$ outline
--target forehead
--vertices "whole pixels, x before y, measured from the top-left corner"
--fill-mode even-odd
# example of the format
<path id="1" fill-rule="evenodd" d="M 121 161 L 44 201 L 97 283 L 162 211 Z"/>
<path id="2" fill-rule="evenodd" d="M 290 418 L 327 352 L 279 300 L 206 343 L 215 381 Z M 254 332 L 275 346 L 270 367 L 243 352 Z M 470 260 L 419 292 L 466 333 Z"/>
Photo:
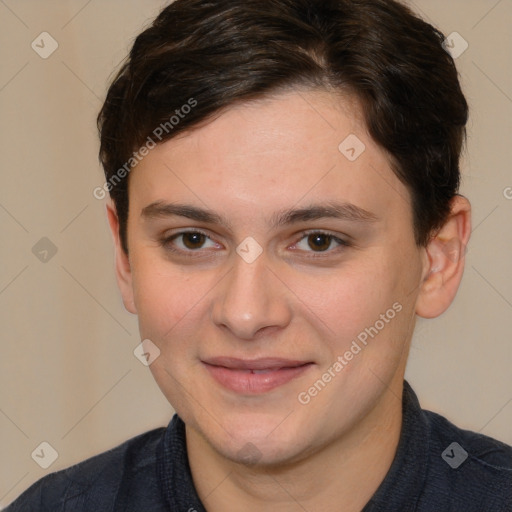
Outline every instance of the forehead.
<path id="1" fill-rule="evenodd" d="M 150 202 L 180 200 L 228 213 L 230 208 L 247 216 L 263 214 L 267 219 L 276 210 L 288 208 L 293 204 L 327 201 L 347 202 L 378 214 L 387 210 L 410 209 L 408 192 L 391 170 L 388 156 L 371 138 L 367 132 L 358 102 L 352 97 L 342 97 L 323 91 L 288 91 L 263 99 L 234 105 L 219 114 L 212 120 L 198 128 L 160 144 L 147 155 L 132 172 L 130 179 L 130 201 L 138 210 L 138 215 Z"/>
<path id="2" fill-rule="evenodd" d="M 276 154 L 287 155 L 286 163 L 317 153 L 337 154 L 339 139 L 346 132 L 357 134 L 362 138 L 368 138 L 359 103 L 353 96 L 340 96 L 321 90 L 288 90 L 288 91 L 233 105 L 217 114 L 212 121 L 198 129 L 168 141 L 168 145 L 173 152 L 201 149 L 200 156 L 212 159 L 222 159 L 223 163 L 234 159 L 247 161 L 252 157 Z"/>

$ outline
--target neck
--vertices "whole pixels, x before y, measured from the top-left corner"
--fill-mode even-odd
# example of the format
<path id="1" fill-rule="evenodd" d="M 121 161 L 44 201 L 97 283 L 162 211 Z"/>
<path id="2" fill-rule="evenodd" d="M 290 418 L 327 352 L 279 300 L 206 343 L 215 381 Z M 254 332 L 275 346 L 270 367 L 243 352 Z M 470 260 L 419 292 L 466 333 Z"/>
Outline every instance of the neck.
<path id="1" fill-rule="evenodd" d="M 222 457 L 198 432 L 187 427 L 187 447 L 189 462 L 195 486 L 200 498 L 208 512 L 224 512 L 228 510 L 250 510 L 254 512 L 265 512 L 276 510 L 284 512 L 331 510 L 339 510 L 342 504 L 344 512 L 360 512 L 380 485 L 389 469 L 395 455 L 400 435 L 402 418 L 402 381 L 393 383 L 370 413 L 355 424 L 349 431 L 314 453 L 307 456 L 298 462 L 277 466 L 245 466 Z"/>

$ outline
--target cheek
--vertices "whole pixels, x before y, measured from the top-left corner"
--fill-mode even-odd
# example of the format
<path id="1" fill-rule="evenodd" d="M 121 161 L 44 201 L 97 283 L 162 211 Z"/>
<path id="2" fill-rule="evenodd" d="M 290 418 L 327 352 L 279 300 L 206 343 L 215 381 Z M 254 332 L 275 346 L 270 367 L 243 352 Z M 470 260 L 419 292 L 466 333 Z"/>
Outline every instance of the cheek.
<path id="1" fill-rule="evenodd" d="M 198 341 L 204 334 L 203 322 L 206 314 L 205 309 L 207 302 L 208 292 L 214 284 L 206 273 L 186 274 L 160 258 L 141 259 L 134 262 L 134 293 L 141 339 L 150 339 L 160 350 L 159 357 L 150 365 L 150 369 L 157 383 L 164 394 L 176 409 L 180 408 L 181 401 L 185 400 L 187 389 L 193 389 L 192 383 L 196 372 L 195 364 Z"/>
<path id="2" fill-rule="evenodd" d="M 380 314 L 383 307 L 386 309 L 392 305 L 398 294 L 394 289 L 394 284 L 388 279 L 389 275 L 380 264 L 369 263 L 363 266 L 360 262 L 356 265 L 346 266 L 321 275 L 295 278 L 297 295 L 308 308 L 334 332 L 349 332 L 364 324 Z"/>
<path id="3" fill-rule="evenodd" d="M 409 332 L 409 326 L 413 312 L 414 293 L 408 295 L 413 279 L 394 258 L 386 258 L 383 253 L 379 256 L 338 270 L 332 274 L 301 281 L 301 290 L 297 295 L 304 298 L 303 303 L 308 307 L 303 307 L 301 314 L 306 315 L 324 339 L 332 358 L 348 350 L 353 340 L 361 340 L 367 343 L 381 341 L 373 344 L 374 350 L 365 350 L 365 356 L 361 360 L 371 356 L 376 349 L 379 353 L 396 345 L 396 350 L 388 351 L 395 353 L 402 350 L 405 332 Z"/>
<path id="4" fill-rule="evenodd" d="M 178 327 L 182 329 L 202 306 L 201 297 L 205 297 L 209 288 L 209 279 L 201 279 L 199 275 L 195 276 L 181 272 L 167 262 L 155 258 L 135 259 L 132 265 L 133 271 L 134 300 L 137 310 L 141 335 L 151 338 L 164 339 L 171 338 Z"/>

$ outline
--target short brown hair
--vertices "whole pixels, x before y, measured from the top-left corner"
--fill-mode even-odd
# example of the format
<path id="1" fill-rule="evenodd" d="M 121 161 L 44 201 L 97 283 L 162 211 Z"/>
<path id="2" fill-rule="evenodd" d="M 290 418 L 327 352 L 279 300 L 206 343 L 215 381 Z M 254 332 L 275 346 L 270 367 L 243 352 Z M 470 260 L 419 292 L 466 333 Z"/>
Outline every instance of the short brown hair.
<path id="1" fill-rule="evenodd" d="M 284 88 L 303 87 L 334 89 L 355 94 L 361 104 L 367 128 L 374 141 L 388 152 L 393 170 L 411 193 L 416 244 L 425 245 L 434 230 L 442 226 L 450 210 L 450 201 L 457 193 L 460 179 L 459 158 L 466 135 L 465 127 L 468 117 L 468 105 L 461 90 L 454 61 L 443 47 L 444 36 L 440 31 L 413 14 L 408 7 L 394 0 L 176 0 L 162 11 L 151 25 L 137 37 L 129 55 L 110 87 L 98 119 L 101 142 L 100 157 L 119 218 L 122 247 L 128 254 L 127 235 L 129 170 L 136 162 L 134 155 L 151 137 L 157 127 L 164 126 L 159 143 L 198 126 L 217 112 L 236 103 L 259 98 Z M 191 105 L 191 99 L 195 105 L 176 122 L 171 122 L 183 105 Z"/>

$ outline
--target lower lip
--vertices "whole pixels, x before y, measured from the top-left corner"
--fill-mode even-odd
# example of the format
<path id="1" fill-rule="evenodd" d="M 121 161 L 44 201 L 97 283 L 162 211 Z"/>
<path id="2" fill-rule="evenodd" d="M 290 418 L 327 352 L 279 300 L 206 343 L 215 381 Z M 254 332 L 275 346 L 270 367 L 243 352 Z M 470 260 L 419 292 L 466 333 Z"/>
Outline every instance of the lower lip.
<path id="1" fill-rule="evenodd" d="M 204 363 L 206 367 L 214 379 L 223 386 L 237 393 L 250 394 L 259 394 L 267 392 L 285 384 L 307 372 L 312 365 L 312 362 L 298 367 L 288 368 L 283 368 L 265 373 L 251 373 L 248 371 L 225 368 Z"/>

